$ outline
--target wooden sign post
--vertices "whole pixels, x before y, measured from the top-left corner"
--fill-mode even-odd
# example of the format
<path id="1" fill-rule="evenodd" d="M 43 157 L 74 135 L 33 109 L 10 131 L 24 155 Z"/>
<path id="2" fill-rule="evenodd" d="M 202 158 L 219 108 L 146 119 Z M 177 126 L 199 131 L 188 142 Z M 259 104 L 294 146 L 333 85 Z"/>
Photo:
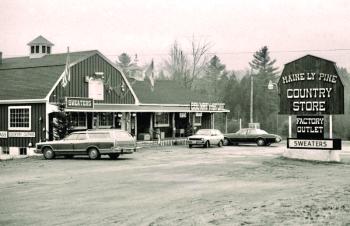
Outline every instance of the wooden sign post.
<path id="1" fill-rule="evenodd" d="M 337 150 L 341 150 L 341 139 L 333 139 L 333 128 L 332 115 L 339 114 L 344 114 L 344 86 L 338 73 L 334 62 L 310 55 L 307 55 L 303 57 L 286 64 L 278 83 L 280 99 L 280 110 L 279 114 L 285 114 L 289 115 L 289 136 L 287 140 L 287 149 L 284 155 L 285 157 L 325 161 L 340 161 L 339 154 Z M 329 127 L 328 138 L 325 138 L 326 131 L 325 127 L 327 118 Z M 293 128 L 293 116 L 295 116 L 295 125 Z M 329 118 L 325 116 L 329 114 Z"/>

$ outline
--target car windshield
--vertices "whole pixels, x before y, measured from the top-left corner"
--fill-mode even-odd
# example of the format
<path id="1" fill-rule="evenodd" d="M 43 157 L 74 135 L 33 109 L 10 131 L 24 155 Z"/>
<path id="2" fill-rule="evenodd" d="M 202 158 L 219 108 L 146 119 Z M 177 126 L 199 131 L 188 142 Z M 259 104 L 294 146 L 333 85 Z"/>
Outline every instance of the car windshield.
<path id="1" fill-rule="evenodd" d="M 196 134 L 197 135 L 206 135 L 210 136 L 211 135 L 211 131 L 209 130 L 198 130 Z"/>

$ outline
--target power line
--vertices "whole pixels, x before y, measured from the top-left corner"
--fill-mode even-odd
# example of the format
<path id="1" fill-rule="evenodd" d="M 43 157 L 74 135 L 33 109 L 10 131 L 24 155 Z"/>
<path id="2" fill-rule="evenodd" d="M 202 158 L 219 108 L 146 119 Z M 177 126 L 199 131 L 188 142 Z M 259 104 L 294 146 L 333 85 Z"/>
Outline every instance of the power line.
<path id="1" fill-rule="evenodd" d="M 310 49 L 290 50 L 271 50 L 268 52 L 273 53 L 290 53 L 309 52 L 333 52 L 346 51 L 350 51 L 350 48 L 336 48 L 332 49 Z M 229 51 L 227 52 L 209 52 L 209 54 L 232 55 L 249 54 L 253 54 L 257 52 L 255 51 Z M 156 52 L 154 53 L 137 53 L 138 56 L 166 56 L 170 54 L 168 53 L 164 53 Z M 112 53 L 103 55 L 111 57 L 116 57 L 120 55 L 122 53 L 117 54 Z M 22 55 L 16 55 L 12 54 L 14 55 L 5 55 L 8 57 L 15 57 L 24 56 Z M 189 55 L 191 53 L 189 53 L 184 52 Z"/>

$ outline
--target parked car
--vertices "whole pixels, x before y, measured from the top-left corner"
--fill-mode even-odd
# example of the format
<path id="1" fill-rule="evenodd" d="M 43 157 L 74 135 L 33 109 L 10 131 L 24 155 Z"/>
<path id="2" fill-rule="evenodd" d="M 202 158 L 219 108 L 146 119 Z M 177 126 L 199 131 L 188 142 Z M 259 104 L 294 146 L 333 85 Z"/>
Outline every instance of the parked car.
<path id="1" fill-rule="evenodd" d="M 189 137 L 188 138 L 188 142 L 189 148 L 192 148 L 193 145 L 198 145 L 202 146 L 206 148 L 210 147 L 210 145 L 218 145 L 220 148 L 223 144 L 224 140 L 224 136 L 219 130 L 213 129 L 200 129 L 193 135 Z"/>
<path id="2" fill-rule="evenodd" d="M 76 155 L 88 155 L 90 159 L 98 159 L 102 155 L 108 155 L 112 159 L 117 159 L 120 154 L 129 154 L 133 153 L 136 149 L 136 142 L 135 138 L 125 131 L 121 130 L 111 129 L 106 130 L 90 130 L 77 132 L 73 132 L 65 138 L 61 140 L 44 142 L 37 143 L 35 153 L 42 153 L 45 159 L 52 159 L 56 156 L 64 156 L 68 158 L 72 157 Z"/>
<path id="3" fill-rule="evenodd" d="M 224 134 L 225 140 L 225 145 L 244 143 L 255 143 L 259 146 L 267 146 L 273 143 L 276 143 L 281 142 L 282 138 L 278 135 L 272 134 L 270 134 L 265 131 L 260 129 L 250 128 L 245 128 L 241 129 L 235 133 Z"/>

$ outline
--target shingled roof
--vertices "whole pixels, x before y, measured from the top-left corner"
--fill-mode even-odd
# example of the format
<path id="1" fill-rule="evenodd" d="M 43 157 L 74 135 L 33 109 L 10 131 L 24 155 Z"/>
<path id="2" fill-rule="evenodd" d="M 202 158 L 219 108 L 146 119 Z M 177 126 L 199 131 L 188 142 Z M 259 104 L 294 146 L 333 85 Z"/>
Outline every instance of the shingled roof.
<path id="1" fill-rule="evenodd" d="M 62 54 L 53 54 L 44 56 L 40 58 L 19 57 L 3 59 L 2 64 L 0 64 L 0 100 L 31 99 L 44 99 L 64 71 L 67 56 L 67 52 Z M 94 49 L 93 51 L 75 52 L 70 53 L 70 60 L 71 64 L 79 61 L 97 53 Z"/>
<path id="2" fill-rule="evenodd" d="M 43 36 L 39 35 L 39 36 L 27 44 L 28 45 L 44 45 L 53 46 L 54 44 L 49 41 L 45 38 Z"/>
<path id="3" fill-rule="evenodd" d="M 153 91 L 152 91 L 150 83 L 146 80 L 147 81 L 137 81 L 131 82 L 133 88 L 141 104 L 190 104 L 190 102 L 207 102 L 208 100 L 197 92 L 184 88 L 180 83 L 176 81 L 166 80 L 156 80 L 155 85 Z"/>

